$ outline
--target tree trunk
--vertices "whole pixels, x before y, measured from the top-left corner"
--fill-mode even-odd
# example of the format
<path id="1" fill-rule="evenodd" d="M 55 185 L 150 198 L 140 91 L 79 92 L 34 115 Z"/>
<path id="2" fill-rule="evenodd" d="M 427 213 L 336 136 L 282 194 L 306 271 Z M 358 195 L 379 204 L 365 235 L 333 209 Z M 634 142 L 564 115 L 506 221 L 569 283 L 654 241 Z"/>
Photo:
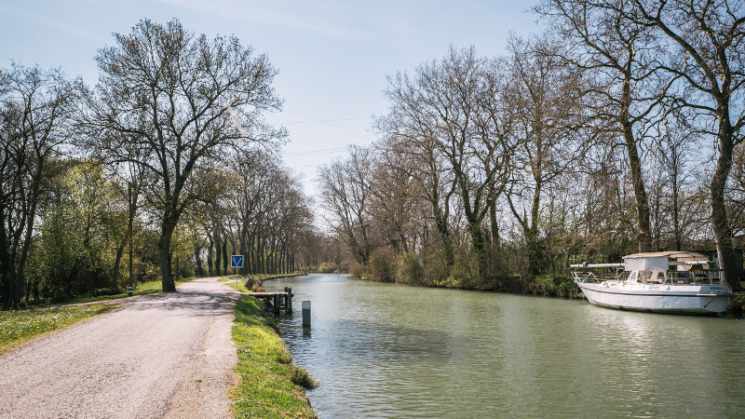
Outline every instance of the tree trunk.
<path id="1" fill-rule="evenodd" d="M 9 243 L 6 228 L 5 229 L 4 207 L 0 205 L 0 288 L 0 304 L 4 303 L 10 305 L 13 288 L 11 281 L 10 274 L 12 267 L 10 262 Z"/>
<path id="2" fill-rule="evenodd" d="M 631 76 L 627 72 L 624 83 L 621 102 L 622 108 L 619 118 L 620 123 L 629 161 L 630 171 L 634 191 L 638 230 L 637 238 L 639 252 L 647 252 L 652 250 L 651 230 L 649 205 L 645 189 L 642 171 L 642 164 L 638 153 L 637 144 L 633 131 L 633 126 L 629 112 L 631 104 Z"/>
<path id="3" fill-rule="evenodd" d="M 114 270 L 113 274 L 111 288 L 118 288 L 118 285 L 120 273 L 120 266 L 121 262 L 127 242 L 125 238 L 120 244 L 117 249 L 114 266 Z"/>
<path id="4" fill-rule="evenodd" d="M 137 203 L 139 195 L 139 188 L 137 183 L 130 182 L 128 185 L 128 231 L 127 230 L 129 246 L 129 283 L 134 284 L 135 280 L 134 277 L 133 256 L 134 252 L 134 243 L 133 245 L 134 237 L 134 221 L 137 209 Z"/>
<path id="5" fill-rule="evenodd" d="M 682 235 L 680 223 L 680 210 L 678 176 L 677 164 L 673 167 L 672 186 L 672 202 L 674 234 L 675 250 L 682 251 Z"/>
<path id="6" fill-rule="evenodd" d="M 214 243 L 211 237 L 208 239 L 209 243 L 207 256 L 208 272 L 210 276 L 215 275 L 214 269 L 213 266 L 213 253 Z"/>
<path id="7" fill-rule="evenodd" d="M 444 276 L 448 276 L 454 264 L 455 258 L 452 240 L 446 219 L 438 204 L 436 202 L 432 202 L 436 227 L 441 236 L 447 269 Z"/>
<path id="8" fill-rule="evenodd" d="M 245 235 L 243 234 L 242 233 L 239 248 L 239 254 L 244 256 L 244 263 L 242 267 L 241 269 L 240 267 L 240 274 L 245 276 L 248 270 L 248 261 Z"/>
<path id="9" fill-rule="evenodd" d="M 228 256 L 227 247 L 228 244 L 227 239 L 223 241 L 222 246 L 222 264 L 225 276 L 230 274 L 229 267 L 229 260 Z"/>
<path id="10" fill-rule="evenodd" d="M 710 185 L 710 199 L 712 227 L 718 255 L 719 267 L 724 270 L 721 281 L 735 291 L 741 290 L 732 241 L 732 234 L 727 218 L 724 196 L 724 192 L 728 176 L 731 169 L 733 152 L 732 129 L 720 126 L 719 139 L 719 155 L 715 172 Z"/>
<path id="11" fill-rule="evenodd" d="M 171 260 L 172 262 L 171 242 L 172 236 L 177 224 L 177 217 L 167 213 L 163 220 L 161 235 L 159 243 L 160 266 L 162 278 L 162 292 L 176 292 L 175 284 L 172 273 Z"/>
<path id="12" fill-rule="evenodd" d="M 204 270 L 202 265 L 201 252 L 202 249 L 204 245 L 204 243 L 203 242 L 201 246 L 194 245 L 194 251 L 195 261 L 197 265 L 197 267 L 196 272 L 197 276 L 204 276 Z"/>
<path id="13" fill-rule="evenodd" d="M 223 273 L 221 273 L 221 239 L 220 235 L 219 228 L 216 228 L 214 232 L 215 254 L 215 274 L 219 276 Z"/>
<path id="14" fill-rule="evenodd" d="M 543 179 L 542 178 L 542 167 L 538 166 L 537 171 L 539 172 L 533 175 L 536 183 L 531 208 L 531 218 L 529 228 L 525 233 L 526 237 L 526 242 L 528 249 L 528 254 L 529 272 L 533 275 L 538 275 L 544 272 L 545 255 L 539 241 L 538 225 L 540 210 L 540 203 Z"/>

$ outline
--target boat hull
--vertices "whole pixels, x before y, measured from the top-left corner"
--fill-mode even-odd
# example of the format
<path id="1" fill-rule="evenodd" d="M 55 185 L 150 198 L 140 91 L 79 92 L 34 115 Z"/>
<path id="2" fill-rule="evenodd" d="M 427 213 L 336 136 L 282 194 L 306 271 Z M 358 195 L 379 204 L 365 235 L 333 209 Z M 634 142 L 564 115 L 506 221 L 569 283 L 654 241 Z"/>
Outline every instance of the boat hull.
<path id="1" fill-rule="evenodd" d="M 582 290 L 590 303 L 609 308 L 638 311 L 706 314 L 721 313 L 727 311 L 730 305 L 731 292 L 725 285 L 705 284 L 679 285 L 628 283 L 614 280 L 597 283 L 587 283 L 579 281 L 575 281 Z"/>

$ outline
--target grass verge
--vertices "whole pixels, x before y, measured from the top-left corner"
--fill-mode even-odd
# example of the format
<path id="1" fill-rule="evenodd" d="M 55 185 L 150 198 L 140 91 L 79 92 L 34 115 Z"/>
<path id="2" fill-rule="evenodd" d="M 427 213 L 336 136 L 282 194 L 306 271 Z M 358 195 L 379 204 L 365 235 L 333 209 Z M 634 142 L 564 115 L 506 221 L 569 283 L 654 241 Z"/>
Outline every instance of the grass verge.
<path id="1" fill-rule="evenodd" d="M 93 296 L 87 295 L 78 296 L 57 302 L 45 301 L 32 301 L 29 303 L 22 302 L 20 310 L 30 310 L 42 308 L 92 302 L 113 300 L 127 298 L 128 296 L 126 291 L 118 294 L 114 294 Z M 133 291 L 133 296 L 144 295 L 158 293 L 162 291 L 162 281 L 149 281 L 147 282 L 141 282 L 137 283 Z M 190 277 L 186 279 L 175 281 L 176 286 L 189 282 L 198 277 Z M 1 309 L 0 313 L 4 313 L 11 310 Z M 126 285 L 121 288 L 126 290 Z"/>
<path id="2" fill-rule="evenodd" d="M 274 328 L 273 320 L 264 314 L 258 299 L 243 295 L 237 303 L 235 311 L 236 317 L 232 330 L 232 334 L 238 353 L 238 363 L 235 370 L 241 378 L 240 383 L 233 389 L 234 407 L 234 416 L 238 418 L 316 418 L 300 382 L 309 388 L 317 385 L 305 371 L 291 364 L 292 357 Z"/>
<path id="3" fill-rule="evenodd" d="M 0 354 L 30 339 L 73 324 L 84 319 L 109 311 L 119 305 L 110 303 L 108 304 L 98 304 L 85 306 L 65 307 L 51 310 L 11 313 L 0 317 Z"/>
<path id="4" fill-rule="evenodd" d="M 243 282 L 233 282 L 226 284 L 226 285 L 243 293 L 247 293 L 252 291 L 248 290 L 245 286 Z"/>

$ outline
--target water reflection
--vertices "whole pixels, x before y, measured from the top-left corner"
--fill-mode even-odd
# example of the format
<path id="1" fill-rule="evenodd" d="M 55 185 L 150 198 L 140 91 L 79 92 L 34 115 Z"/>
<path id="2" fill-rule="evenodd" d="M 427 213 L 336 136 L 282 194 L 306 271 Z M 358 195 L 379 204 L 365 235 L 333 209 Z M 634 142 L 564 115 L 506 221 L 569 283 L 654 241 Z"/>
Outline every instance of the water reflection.
<path id="1" fill-rule="evenodd" d="M 347 417 L 741 417 L 745 412 L 745 392 L 740 385 L 745 375 L 741 369 L 729 367 L 745 361 L 745 323 L 741 320 L 671 316 L 616 311 L 598 308 L 583 302 L 447 290 L 429 289 L 349 281 L 338 275 L 316 275 L 279 281 L 276 286 L 293 286 L 297 307 L 302 300 L 312 300 L 312 331 L 302 331 L 300 311 L 282 321 L 281 330 L 297 363 L 307 369 L 322 385 L 308 394 L 317 412 L 322 418 Z"/>

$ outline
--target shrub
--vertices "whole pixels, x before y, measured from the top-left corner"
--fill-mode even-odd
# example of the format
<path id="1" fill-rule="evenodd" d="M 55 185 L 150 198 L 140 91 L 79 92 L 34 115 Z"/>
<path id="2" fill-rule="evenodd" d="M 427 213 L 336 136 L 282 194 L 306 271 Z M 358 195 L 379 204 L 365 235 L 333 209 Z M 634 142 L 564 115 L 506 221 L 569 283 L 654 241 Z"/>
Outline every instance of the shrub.
<path id="1" fill-rule="evenodd" d="M 402 282 L 413 285 L 424 285 L 424 269 L 419 260 L 419 256 L 415 253 L 411 252 L 407 252 L 399 256 L 397 263 L 397 275 L 398 282 Z"/>
<path id="2" fill-rule="evenodd" d="M 448 277 L 443 286 L 450 288 L 475 288 L 479 283 L 478 266 L 478 262 L 475 255 L 464 252 L 456 252 L 455 262 Z"/>
<path id="3" fill-rule="evenodd" d="M 381 282 L 395 282 L 395 266 L 396 256 L 392 249 L 385 247 L 376 249 L 372 252 L 368 266 L 369 274 L 371 280 Z"/>
<path id="4" fill-rule="evenodd" d="M 439 283 L 443 281 L 447 276 L 448 269 L 445 257 L 441 249 L 437 249 L 436 247 L 430 247 L 422 250 L 419 254 L 421 260 L 420 264 L 422 268 L 422 285 L 435 286 L 440 286 Z"/>
<path id="5" fill-rule="evenodd" d="M 369 279 L 369 274 L 368 267 L 362 264 L 354 262 L 350 269 L 350 276 L 354 279 L 365 280 Z"/>
<path id="6" fill-rule="evenodd" d="M 109 287 L 111 288 L 100 288 L 94 289 L 90 292 L 90 296 L 94 296 L 93 297 L 97 296 L 116 295 L 121 293 L 121 292 L 118 288 L 114 287 Z"/>
<path id="7" fill-rule="evenodd" d="M 318 273 L 332 273 L 336 272 L 340 269 L 339 268 L 337 264 L 333 262 L 323 262 L 316 269 Z"/>
<path id="8" fill-rule="evenodd" d="M 316 388 L 318 384 L 309 374 L 305 369 L 298 367 L 294 365 L 289 365 L 290 378 L 292 382 L 305 388 L 310 390 Z"/>

